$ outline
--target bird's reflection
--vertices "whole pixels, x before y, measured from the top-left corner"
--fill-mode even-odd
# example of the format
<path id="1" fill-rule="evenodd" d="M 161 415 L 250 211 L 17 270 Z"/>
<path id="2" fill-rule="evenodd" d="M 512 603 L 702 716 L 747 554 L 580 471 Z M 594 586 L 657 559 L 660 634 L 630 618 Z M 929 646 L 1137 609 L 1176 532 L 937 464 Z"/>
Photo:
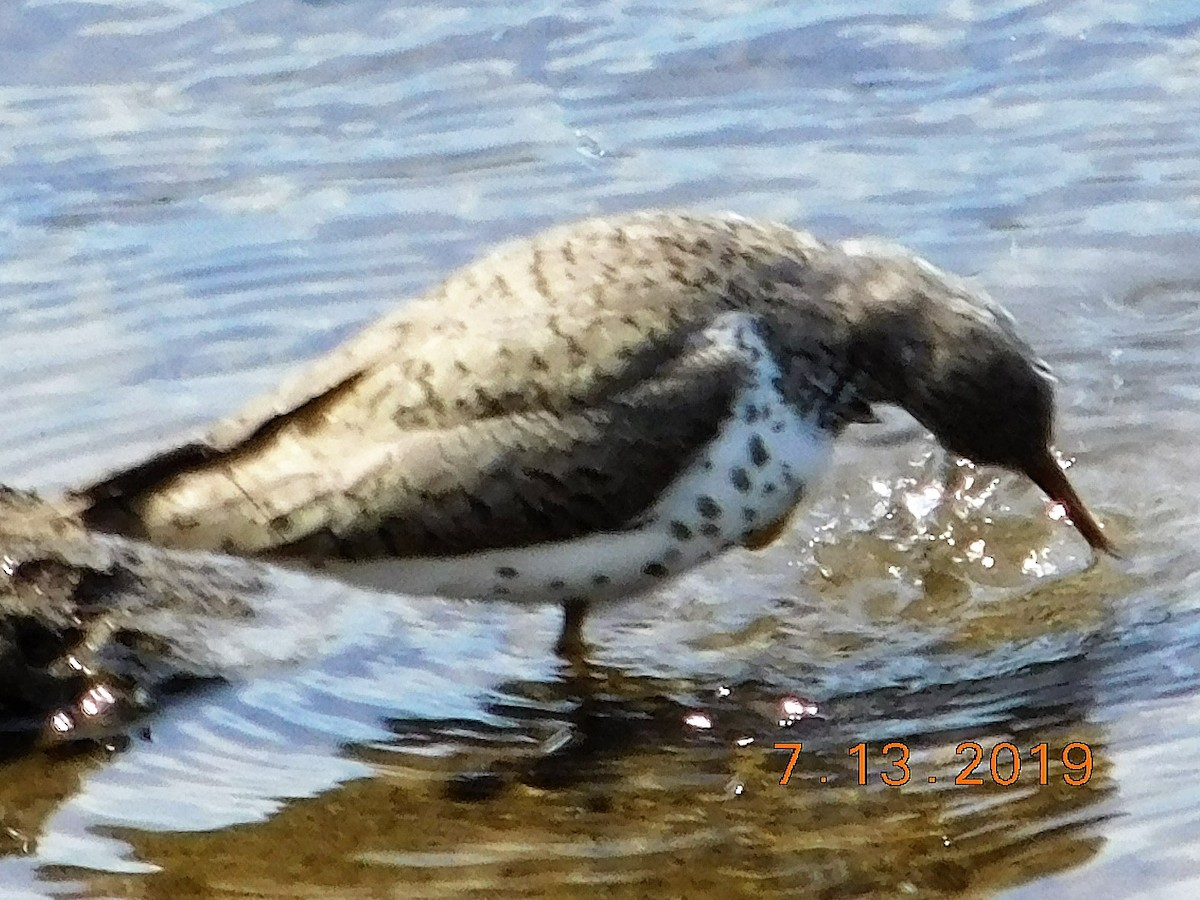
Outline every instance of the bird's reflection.
<path id="1" fill-rule="evenodd" d="M 869 893 L 907 883 L 918 890 L 988 889 L 1060 871 L 1094 856 L 1103 843 L 1096 825 L 1112 813 L 1113 781 L 1103 728 L 1091 721 L 1096 670 L 1106 662 L 1081 655 L 1027 667 L 1005 676 L 927 685 L 920 689 L 888 688 L 837 695 L 818 701 L 788 692 L 776 681 L 754 680 L 706 685 L 634 675 L 611 666 L 565 667 L 557 680 L 507 683 L 488 709 L 492 729 L 464 731 L 462 722 L 392 721 L 396 750 L 436 733 L 456 739 L 451 755 L 463 768 L 445 774 L 443 795 L 469 844 L 475 820 L 528 807 L 528 795 L 557 798 L 534 806 L 546 815 L 564 804 L 582 817 L 562 825 L 601 840 L 644 831 L 649 821 L 691 822 L 696 829 L 720 821 L 741 854 L 752 858 L 763 881 L 840 896 L 852 888 Z M 1092 757 L 1087 779 L 1079 785 L 1080 770 L 1062 765 L 1062 751 L 1071 743 L 1086 746 Z M 1020 775 L 1010 784 L 1012 764 L 1003 752 L 994 777 L 988 757 L 993 747 L 1008 743 L 1019 757 Z M 971 759 L 959 745 L 979 743 L 986 756 L 962 785 L 955 783 Z M 888 765 L 900 752 L 882 753 L 887 744 L 902 745 L 910 777 L 895 786 L 901 771 Z M 775 746 L 803 747 L 785 785 L 781 785 L 790 754 Z M 537 833 L 537 819 L 512 821 L 512 828 Z M 379 765 L 396 765 L 388 751 L 367 752 Z M 865 778 L 860 773 L 856 744 L 868 754 Z M 1043 775 L 1037 759 L 1043 743 L 1049 756 Z"/>

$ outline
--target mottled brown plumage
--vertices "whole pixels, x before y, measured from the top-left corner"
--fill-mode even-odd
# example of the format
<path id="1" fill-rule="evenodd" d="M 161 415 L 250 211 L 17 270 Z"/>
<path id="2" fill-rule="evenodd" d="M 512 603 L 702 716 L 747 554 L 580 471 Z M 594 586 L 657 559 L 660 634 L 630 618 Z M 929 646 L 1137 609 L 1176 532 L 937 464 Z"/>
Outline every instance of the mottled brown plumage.
<path id="1" fill-rule="evenodd" d="M 457 557 L 484 551 L 568 541 L 638 526 L 662 495 L 732 421 L 743 387 L 758 369 L 724 337 L 748 333 L 769 352 L 773 382 L 783 400 L 828 435 L 871 417 L 871 403 L 895 403 L 907 409 L 957 455 L 1026 472 L 1060 501 L 1093 547 L 1109 545 L 1050 455 L 1053 395 L 1046 372 L 1002 309 L 909 253 L 871 244 L 830 245 L 785 226 L 729 217 L 647 213 L 575 223 L 501 248 L 366 330 L 201 439 L 110 477 L 78 494 L 89 524 L 169 545 L 314 560 Z M 729 533 L 730 543 L 752 543 L 774 523 Z"/>

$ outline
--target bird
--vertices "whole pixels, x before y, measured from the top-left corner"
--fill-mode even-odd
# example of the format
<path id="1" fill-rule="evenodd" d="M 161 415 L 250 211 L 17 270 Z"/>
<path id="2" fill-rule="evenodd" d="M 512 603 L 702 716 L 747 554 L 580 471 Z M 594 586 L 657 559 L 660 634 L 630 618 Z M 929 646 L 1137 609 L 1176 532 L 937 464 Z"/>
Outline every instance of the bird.
<path id="1" fill-rule="evenodd" d="M 1056 502 L 1093 550 L 1114 553 L 1113 544 L 1069 482 L 1053 451 L 1055 378 L 999 303 L 902 247 L 870 238 L 829 242 L 785 224 L 732 215 L 652 210 L 576 221 L 501 245 L 374 323 L 210 431 L 76 490 L 71 495 L 87 526 L 170 547 L 214 551 L 315 567 L 347 582 L 411 594 L 562 604 L 565 616 L 556 649 L 566 656 L 582 652 L 584 615 L 592 604 L 635 595 L 734 547 L 763 548 L 785 534 L 789 520 L 829 465 L 832 445 L 849 426 L 877 421 L 877 405 L 898 405 L 926 428 L 949 454 L 1025 474 Z"/>

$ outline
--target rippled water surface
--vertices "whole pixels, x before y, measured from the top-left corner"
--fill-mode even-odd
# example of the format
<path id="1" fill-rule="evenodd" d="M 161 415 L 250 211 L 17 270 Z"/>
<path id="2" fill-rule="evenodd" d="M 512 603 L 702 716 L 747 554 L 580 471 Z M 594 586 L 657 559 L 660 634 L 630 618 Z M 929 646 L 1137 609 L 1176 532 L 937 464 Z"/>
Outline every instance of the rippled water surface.
<path id="1" fill-rule="evenodd" d="M 881 233 L 976 281 L 1009 307 L 1060 377 L 1060 450 L 1125 556 L 1096 561 L 1028 485 L 987 471 L 961 471 L 957 494 L 940 496 L 944 464 L 925 437 L 898 417 L 847 440 L 825 490 L 784 541 L 759 554 L 730 555 L 650 598 L 610 608 L 590 623 L 592 669 L 567 671 L 551 653 L 558 612 L 375 596 L 284 578 L 278 591 L 297 600 L 292 622 L 228 650 L 228 678 L 170 701 L 121 739 L 25 755 L 4 764 L 0 787 L 0 881 L 7 896 L 978 896 L 1194 896 L 1199 887 L 1200 627 L 1196 590 L 1200 339 L 1200 17 L 1192 4 L 905 2 L 882 14 L 878 3 L 393 2 L 317 0 L 13 0 L 0 6 L 0 371 L 5 401 L 0 481 L 49 491 L 88 480 L 237 407 L 252 394 L 499 240 L 583 215 L 652 206 L 712 208 L 784 220 L 832 237 Z M 1002 740 L 1021 753 L 1020 778 L 996 785 L 986 756 Z M 881 783 L 885 742 L 904 743 L 912 777 L 901 787 Z M 954 785 L 972 740 L 983 747 L 982 785 Z M 1062 760 L 1071 742 L 1091 753 L 1086 784 Z M 786 787 L 778 784 L 791 755 L 775 742 L 804 744 Z"/>

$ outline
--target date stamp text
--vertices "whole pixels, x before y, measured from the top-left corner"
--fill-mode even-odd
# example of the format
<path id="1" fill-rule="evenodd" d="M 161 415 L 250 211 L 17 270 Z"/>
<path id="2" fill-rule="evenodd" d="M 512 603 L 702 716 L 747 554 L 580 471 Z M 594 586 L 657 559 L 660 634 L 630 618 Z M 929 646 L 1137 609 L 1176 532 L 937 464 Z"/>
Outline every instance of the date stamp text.
<path id="1" fill-rule="evenodd" d="M 1025 754 L 1014 744 L 1005 740 L 987 748 L 976 741 L 965 741 L 957 745 L 956 755 L 966 758 L 963 767 L 953 778 L 953 785 L 976 786 L 988 782 L 1005 787 L 1021 782 L 1043 785 L 1050 783 L 1051 760 L 1059 759 L 1066 770 L 1060 774 L 1064 784 L 1077 787 L 1087 784 L 1093 772 L 1093 754 L 1088 744 L 1076 740 L 1067 744 L 1059 751 L 1052 750 L 1046 741 L 1033 745 Z M 876 780 L 888 786 L 897 787 L 910 783 L 914 776 L 907 744 L 895 740 L 883 745 L 874 757 L 865 741 L 848 748 L 848 755 L 857 761 L 857 783 L 864 786 Z M 778 784 L 788 786 L 803 748 L 803 743 L 774 743 L 774 749 L 790 751 L 790 756 Z M 927 783 L 935 783 L 939 777 L 930 774 Z M 826 784 L 830 778 L 822 776 L 819 781 Z M 877 767 L 872 763 L 878 758 Z"/>

